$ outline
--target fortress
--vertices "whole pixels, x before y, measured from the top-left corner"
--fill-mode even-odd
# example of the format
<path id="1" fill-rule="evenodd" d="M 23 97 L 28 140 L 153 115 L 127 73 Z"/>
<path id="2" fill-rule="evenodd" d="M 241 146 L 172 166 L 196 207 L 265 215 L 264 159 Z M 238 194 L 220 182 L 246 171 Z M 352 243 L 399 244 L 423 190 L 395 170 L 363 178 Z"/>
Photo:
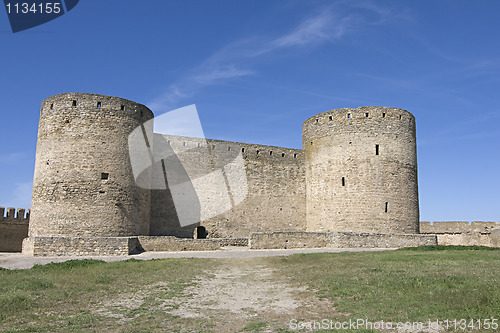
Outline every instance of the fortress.
<path id="1" fill-rule="evenodd" d="M 295 149 L 153 133 L 152 123 L 154 115 L 146 106 L 121 98 L 85 93 L 66 93 L 49 97 L 42 102 L 38 135 L 31 213 L 18 212 L 15 218 L 13 209 L 7 216 L 25 226 L 3 234 L 18 239 L 29 229 L 22 245 L 23 253 L 39 256 L 62 255 L 120 255 L 145 251 L 198 250 L 219 249 L 225 246 L 248 246 L 252 248 L 329 247 L 398 247 L 437 244 L 441 234 L 459 234 L 460 238 L 450 236 L 439 243 L 474 243 L 500 247 L 499 223 L 454 224 L 453 230 L 446 232 L 419 220 L 415 118 L 410 112 L 398 108 L 370 107 L 331 110 L 311 117 L 304 122 L 302 131 L 303 149 Z M 129 144 L 135 129 L 140 129 L 145 152 L 153 150 L 152 143 L 179 152 L 159 161 L 152 160 L 139 174 L 135 173 Z M 180 194 L 192 198 L 188 216 L 195 222 L 184 227 L 175 187 L 182 183 L 195 184 Z M 236 172 L 235 161 L 241 161 L 243 173 Z M 178 176 L 169 178 L 172 164 Z M 222 179 L 219 183 L 206 180 Z M 151 184 L 164 184 L 158 188 Z"/>

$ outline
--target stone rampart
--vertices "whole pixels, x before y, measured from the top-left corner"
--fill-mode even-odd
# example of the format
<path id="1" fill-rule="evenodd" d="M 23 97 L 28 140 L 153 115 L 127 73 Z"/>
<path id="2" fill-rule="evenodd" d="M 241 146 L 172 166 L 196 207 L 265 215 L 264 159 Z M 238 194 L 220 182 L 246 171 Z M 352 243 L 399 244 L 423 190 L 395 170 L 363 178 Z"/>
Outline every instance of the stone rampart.
<path id="1" fill-rule="evenodd" d="M 200 225 L 206 228 L 209 238 L 230 238 L 247 237 L 253 232 L 287 231 L 305 231 L 305 182 L 304 155 L 303 150 L 209 139 L 203 139 L 163 135 L 164 143 L 170 145 L 172 149 L 183 151 L 175 156 L 186 174 L 186 178 L 194 183 L 197 191 L 209 198 L 216 198 L 223 201 L 196 207 L 196 199 L 192 209 L 199 209 L 201 223 L 182 228 L 180 227 L 172 196 L 169 190 L 153 190 L 151 206 L 151 235 L 160 235 L 184 237 L 192 237 L 194 228 Z M 242 159 L 246 179 L 233 181 L 228 166 L 235 166 L 234 159 Z M 222 173 L 226 180 L 218 183 L 220 187 L 209 182 L 198 182 L 201 178 Z M 239 202 L 236 197 L 242 193 L 246 193 Z M 210 210 L 219 210 L 225 207 L 219 214 Z M 205 220 L 202 216 L 209 216 Z"/>
<path id="2" fill-rule="evenodd" d="M 22 247 L 22 240 L 27 237 L 30 212 L 30 210 L 21 209 L 21 208 L 16 209 L 10 207 L 6 209 L 4 207 L 0 207 L 0 252 L 20 252 Z"/>

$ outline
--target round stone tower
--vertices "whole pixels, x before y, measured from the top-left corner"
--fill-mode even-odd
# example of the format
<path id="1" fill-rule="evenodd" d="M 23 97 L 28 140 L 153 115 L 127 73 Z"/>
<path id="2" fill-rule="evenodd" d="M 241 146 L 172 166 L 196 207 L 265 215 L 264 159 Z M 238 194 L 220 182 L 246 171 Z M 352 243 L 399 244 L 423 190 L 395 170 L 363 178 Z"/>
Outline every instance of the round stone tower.
<path id="1" fill-rule="evenodd" d="M 144 235 L 149 233 L 150 191 L 137 186 L 132 170 L 128 147 L 128 136 L 136 128 L 153 117 L 153 113 L 145 106 L 122 98 L 82 93 L 66 93 L 49 97 L 42 102 L 38 134 L 32 203 L 32 211 L 29 228 L 29 237 L 58 236 L 74 237 L 97 236 L 110 237 Z"/>
<path id="2" fill-rule="evenodd" d="M 365 232 L 391 234 L 418 233 L 419 217 L 415 121 L 413 114 L 401 109 L 384 107 L 361 107 L 356 109 L 338 109 L 325 112 L 307 119 L 303 125 L 303 148 L 306 154 L 306 193 L 307 231 L 330 231 Z"/>

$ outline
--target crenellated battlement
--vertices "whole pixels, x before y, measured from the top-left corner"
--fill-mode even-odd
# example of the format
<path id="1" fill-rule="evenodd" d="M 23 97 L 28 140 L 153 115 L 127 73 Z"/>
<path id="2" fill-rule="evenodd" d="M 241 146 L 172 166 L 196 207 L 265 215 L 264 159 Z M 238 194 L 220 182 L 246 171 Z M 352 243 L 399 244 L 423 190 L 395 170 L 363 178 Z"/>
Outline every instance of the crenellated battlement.
<path id="1" fill-rule="evenodd" d="M 424 221 L 420 221 L 420 233 L 425 234 L 453 234 L 477 232 L 484 233 L 489 233 L 493 230 L 500 229 L 500 222 L 494 222 L 474 221 L 470 222 L 466 221 L 438 221 L 432 222 Z"/>
<path id="2" fill-rule="evenodd" d="M 278 161 L 302 163 L 304 158 L 304 151 L 301 149 L 286 148 L 282 147 L 256 144 L 228 141 L 213 139 L 206 139 L 191 137 L 161 134 L 167 144 L 177 151 L 188 151 L 200 153 L 201 152 L 216 156 L 219 158 L 234 158 L 241 152 L 244 159 L 257 159 L 280 162 Z"/>
<path id="3" fill-rule="evenodd" d="M 0 223 L 11 223 L 24 224 L 28 224 L 30 216 L 30 209 L 27 210 L 23 208 L 18 208 L 18 209 L 11 207 L 6 208 L 4 207 L 0 207 Z"/>

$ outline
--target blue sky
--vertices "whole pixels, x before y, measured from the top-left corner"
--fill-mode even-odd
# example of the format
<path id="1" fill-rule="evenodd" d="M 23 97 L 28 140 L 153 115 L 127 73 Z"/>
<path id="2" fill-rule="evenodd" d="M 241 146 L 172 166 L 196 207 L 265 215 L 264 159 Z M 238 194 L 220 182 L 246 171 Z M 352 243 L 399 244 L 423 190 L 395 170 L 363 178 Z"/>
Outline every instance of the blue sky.
<path id="1" fill-rule="evenodd" d="M 10 30 L 6 12 L 0 7 L 0 121 L 0 206 L 28 207 L 30 202 L 40 102 L 46 97 L 62 92 L 88 92 L 123 97 L 147 105 L 157 114 L 190 104 L 196 104 L 205 134 L 209 138 L 301 148 L 301 123 L 312 115 L 336 108 L 374 105 L 404 108 L 416 115 L 417 129 L 421 220 L 481 220 L 500 221 L 500 129 L 500 19 L 500 1 L 340 1 L 282 0 L 266 1 L 82 0 L 73 10 L 59 18 L 36 28 L 13 34 Z"/>

